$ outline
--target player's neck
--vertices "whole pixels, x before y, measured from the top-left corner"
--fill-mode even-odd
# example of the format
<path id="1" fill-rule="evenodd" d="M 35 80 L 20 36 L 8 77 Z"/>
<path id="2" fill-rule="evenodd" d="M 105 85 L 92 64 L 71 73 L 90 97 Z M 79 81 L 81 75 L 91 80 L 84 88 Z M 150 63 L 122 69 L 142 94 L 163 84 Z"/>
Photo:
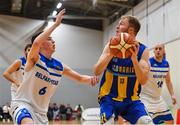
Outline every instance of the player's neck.
<path id="1" fill-rule="evenodd" d="M 41 52 L 40 53 L 44 55 L 46 58 L 51 59 L 52 57 L 52 53 L 50 52 L 41 50 Z"/>
<path id="2" fill-rule="evenodd" d="M 161 57 L 157 57 L 155 56 L 154 58 L 156 61 L 161 63 L 162 62 L 162 58 Z"/>

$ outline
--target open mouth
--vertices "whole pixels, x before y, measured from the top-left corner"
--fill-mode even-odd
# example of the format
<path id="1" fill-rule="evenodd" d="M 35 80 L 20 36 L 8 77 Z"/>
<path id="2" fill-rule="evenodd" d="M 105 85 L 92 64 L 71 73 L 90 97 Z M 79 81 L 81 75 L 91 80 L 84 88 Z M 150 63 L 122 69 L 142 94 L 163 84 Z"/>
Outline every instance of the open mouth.
<path id="1" fill-rule="evenodd" d="M 54 50 L 56 48 L 54 44 L 53 47 Z"/>

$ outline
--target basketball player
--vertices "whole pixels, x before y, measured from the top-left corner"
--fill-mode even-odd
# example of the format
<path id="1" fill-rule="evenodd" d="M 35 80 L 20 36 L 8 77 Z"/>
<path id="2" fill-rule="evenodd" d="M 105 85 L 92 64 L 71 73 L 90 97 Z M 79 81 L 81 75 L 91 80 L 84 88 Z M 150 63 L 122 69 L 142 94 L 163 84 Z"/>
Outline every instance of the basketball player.
<path id="1" fill-rule="evenodd" d="M 64 75 L 72 79 L 82 83 L 86 83 L 91 85 L 95 85 L 98 81 L 98 77 L 92 76 L 82 75 L 76 72 L 66 65 L 61 63 L 61 62 L 54 58 L 52 56 L 55 50 L 55 42 L 50 35 L 61 23 L 62 18 L 65 12 L 65 8 L 59 12 L 59 13 L 56 18 L 56 20 L 54 24 L 45 31 L 38 35 L 33 42 L 32 47 L 28 55 L 27 61 L 25 67 L 25 71 L 23 79 L 23 82 L 19 88 L 16 95 L 14 100 L 13 101 L 12 108 L 13 116 L 16 122 L 16 124 L 48 124 L 47 115 L 48 106 L 51 98 L 55 92 L 56 88 L 60 83 L 61 76 Z"/>
<path id="2" fill-rule="evenodd" d="M 151 118 L 148 115 L 143 104 L 139 99 L 140 89 L 141 91 L 141 85 L 145 84 L 148 78 L 149 66 L 148 60 L 149 56 L 149 52 L 147 48 L 143 44 L 134 42 L 133 49 L 131 49 L 132 55 L 130 58 L 126 58 L 124 59 L 113 56 L 109 48 L 109 41 L 105 47 L 98 61 L 95 65 L 94 70 L 95 75 L 100 75 L 104 71 L 100 84 L 98 99 L 99 98 L 101 120 L 102 124 L 109 120 L 114 112 L 121 116 L 126 120 L 132 124 L 146 124 L 152 122 Z M 135 40 L 135 38 L 140 28 L 140 23 L 135 17 L 131 16 L 123 16 L 120 20 L 117 26 L 116 31 L 116 36 L 123 32 L 129 33 Z"/>
<path id="3" fill-rule="evenodd" d="M 26 61 L 27 55 L 30 50 L 31 46 L 31 44 L 27 44 L 24 49 L 24 51 L 25 57 L 22 57 L 16 60 L 3 72 L 3 76 L 11 83 L 12 83 L 11 88 L 11 99 L 14 99 L 15 94 L 17 90 L 17 89 L 22 81 L 23 77 L 24 69 Z"/>
<path id="4" fill-rule="evenodd" d="M 149 113 L 152 117 L 154 123 L 157 124 L 165 123 L 170 124 L 174 124 L 173 118 L 171 113 L 161 95 L 162 93 L 162 89 L 164 82 L 166 83 L 168 90 L 171 96 L 172 102 L 174 104 L 176 104 L 176 98 L 174 94 L 173 87 L 170 76 L 170 71 L 168 62 L 164 57 L 165 50 L 164 49 L 164 45 L 162 44 L 157 44 L 154 49 L 154 57 L 151 57 L 149 60 L 151 67 L 150 66 L 150 71 L 147 83 L 142 87 L 141 99 L 142 101 L 145 105 Z"/>

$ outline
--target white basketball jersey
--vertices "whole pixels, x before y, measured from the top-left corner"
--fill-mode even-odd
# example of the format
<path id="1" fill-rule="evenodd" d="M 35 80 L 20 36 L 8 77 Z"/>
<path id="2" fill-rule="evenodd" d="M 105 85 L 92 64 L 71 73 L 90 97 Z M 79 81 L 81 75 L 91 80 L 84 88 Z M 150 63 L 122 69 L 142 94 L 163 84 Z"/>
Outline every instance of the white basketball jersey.
<path id="1" fill-rule="evenodd" d="M 151 67 L 150 66 L 150 70 L 147 83 L 146 84 L 142 86 L 142 93 L 140 94 L 145 94 L 155 98 L 159 98 L 161 95 L 162 88 L 164 83 L 165 83 L 166 76 L 169 70 L 169 65 L 168 63 L 164 58 L 161 63 L 156 61 L 154 58 L 155 57 L 153 57 L 149 59 Z"/>
<path id="2" fill-rule="evenodd" d="M 58 84 L 60 84 L 60 80 L 62 76 L 63 66 L 60 62 L 53 58 L 49 60 L 44 56 L 41 53 L 39 59 L 32 69 L 29 71 L 24 73 L 23 82 L 21 86 L 19 88 L 17 92 L 17 94 L 14 100 L 14 101 L 18 101 L 25 102 L 31 105 L 35 112 L 46 114 L 47 112 L 50 100 L 50 99 L 53 95 L 56 89 Z"/>
<path id="3" fill-rule="evenodd" d="M 20 58 L 19 58 L 21 62 L 21 64 L 20 68 L 16 71 L 12 73 L 13 80 L 14 78 L 20 85 L 22 83 L 24 70 L 25 65 L 26 61 L 27 60 L 23 57 L 22 57 Z M 17 90 L 17 86 L 12 83 L 11 88 L 11 99 L 13 100 L 15 96 Z"/>

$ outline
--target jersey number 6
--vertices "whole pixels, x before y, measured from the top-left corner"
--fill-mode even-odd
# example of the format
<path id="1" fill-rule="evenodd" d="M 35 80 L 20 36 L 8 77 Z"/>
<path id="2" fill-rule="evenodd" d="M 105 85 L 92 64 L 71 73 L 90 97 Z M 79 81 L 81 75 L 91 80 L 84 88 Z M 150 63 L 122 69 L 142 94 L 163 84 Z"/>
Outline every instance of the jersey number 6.
<path id="1" fill-rule="evenodd" d="M 44 95 L 46 92 L 47 87 L 44 87 L 39 90 L 39 95 Z"/>

